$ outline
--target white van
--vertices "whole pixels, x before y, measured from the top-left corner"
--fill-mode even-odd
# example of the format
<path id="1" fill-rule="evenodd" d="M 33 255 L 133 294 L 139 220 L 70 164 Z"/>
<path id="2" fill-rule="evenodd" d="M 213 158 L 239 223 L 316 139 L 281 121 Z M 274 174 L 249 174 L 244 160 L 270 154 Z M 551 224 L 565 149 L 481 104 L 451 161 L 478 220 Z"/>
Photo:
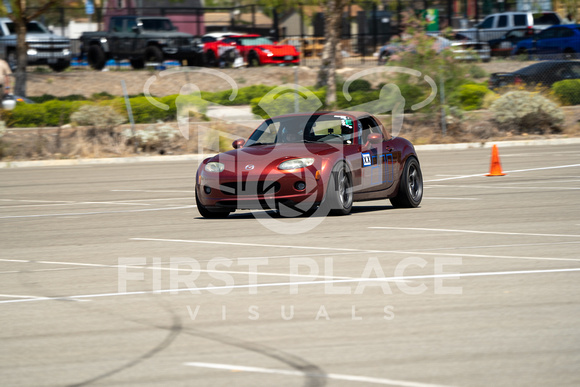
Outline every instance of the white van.
<path id="1" fill-rule="evenodd" d="M 471 39 L 488 42 L 489 40 L 499 38 L 504 34 L 514 28 L 529 27 L 537 30 L 541 30 L 554 25 L 559 25 L 562 21 L 559 15 L 555 12 L 507 12 L 492 14 L 488 16 L 479 24 L 472 28 L 459 30 L 454 31 Z"/>

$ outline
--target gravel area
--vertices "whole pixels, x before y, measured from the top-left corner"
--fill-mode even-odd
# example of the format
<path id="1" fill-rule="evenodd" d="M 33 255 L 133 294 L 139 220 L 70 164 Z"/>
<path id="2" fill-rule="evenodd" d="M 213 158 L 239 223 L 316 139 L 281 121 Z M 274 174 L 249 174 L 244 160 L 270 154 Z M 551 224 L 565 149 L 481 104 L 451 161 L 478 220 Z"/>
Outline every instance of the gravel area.
<path id="1" fill-rule="evenodd" d="M 235 69 L 181 68 L 171 69 L 177 73 L 143 70 L 139 71 L 125 70 L 93 71 L 86 69 L 75 69 L 66 71 L 62 73 L 48 73 L 32 72 L 28 73 L 27 96 L 37 96 L 45 94 L 51 94 L 57 96 L 65 96 L 73 94 L 80 94 L 88 97 L 95 93 L 106 92 L 115 95 L 122 95 L 121 81 L 125 80 L 129 94 L 133 95 L 145 92 L 148 84 L 150 93 L 156 96 L 163 96 L 173 94 L 178 94 L 183 86 L 189 83 L 196 85 L 201 91 L 215 91 L 231 89 L 230 82 L 234 82 L 240 87 L 248 86 L 256 84 L 277 85 L 288 83 L 295 83 L 296 76 L 300 85 L 306 87 L 314 85 L 318 68 L 301 66 L 296 69 L 292 67 L 268 67 Z M 489 73 L 511 71 L 527 66 L 532 62 L 510 61 L 505 60 L 479 64 Z M 344 79 L 358 72 L 373 68 L 369 66 L 357 68 L 344 68 L 338 71 L 339 75 Z M 386 76 L 376 75 L 366 75 L 365 79 L 377 83 L 385 80 Z"/>

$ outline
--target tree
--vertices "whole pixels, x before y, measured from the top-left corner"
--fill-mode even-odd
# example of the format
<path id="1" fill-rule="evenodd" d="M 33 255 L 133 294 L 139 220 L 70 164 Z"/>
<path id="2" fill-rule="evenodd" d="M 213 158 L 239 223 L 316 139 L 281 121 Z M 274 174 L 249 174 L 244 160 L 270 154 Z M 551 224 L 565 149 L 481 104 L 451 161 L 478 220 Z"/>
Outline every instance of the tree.
<path id="1" fill-rule="evenodd" d="M 342 33 L 342 15 L 345 7 L 349 0 L 304 0 L 300 1 L 292 0 L 258 0 L 257 2 L 263 9 L 265 13 L 281 12 L 305 5 L 320 6 L 324 11 L 325 24 L 324 33 L 325 42 L 322 55 L 322 62 L 317 77 L 317 87 L 327 87 L 326 100 L 326 106 L 331 107 L 336 104 L 336 69 L 340 67 L 340 40 Z M 255 0 L 245 0 L 249 3 L 255 3 Z"/>
<path id="2" fill-rule="evenodd" d="M 317 78 L 317 87 L 327 86 L 327 90 L 325 103 L 327 107 L 331 107 L 336 104 L 337 99 L 336 90 L 336 80 L 337 56 L 340 55 L 340 38 L 342 34 L 342 17 L 345 0 L 325 0 L 325 27 L 324 32 L 325 38 L 325 42 L 322 55 L 322 61 Z"/>
<path id="3" fill-rule="evenodd" d="M 61 0 L 4 0 L 0 5 L 0 13 L 9 17 L 14 24 L 17 38 L 16 44 L 17 66 L 15 76 L 14 93 L 22 96 L 26 96 L 26 72 L 27 60 L 26 33 L 27 24 L 61 2 Z"/>

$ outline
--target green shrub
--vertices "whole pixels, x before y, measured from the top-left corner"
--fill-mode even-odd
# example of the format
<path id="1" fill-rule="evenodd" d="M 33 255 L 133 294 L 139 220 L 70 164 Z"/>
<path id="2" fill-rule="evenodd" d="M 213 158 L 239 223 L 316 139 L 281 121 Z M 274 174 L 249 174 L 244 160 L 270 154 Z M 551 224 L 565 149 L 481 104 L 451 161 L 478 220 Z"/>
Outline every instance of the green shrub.
<path id="1" fill-rule="evenodd" d="M 44 103 L 43 105 L 46 111 L 45 116 L 45 126 L 59 126 L 70 123 L 70 116 L 76 111 L 83 105 L 88 103 L 88 101 L 70 101 L 53 100 Z"/>
<path id="2" fill-rule="evenodd" d="M 36 103 L 40 104 L 49 101 L 57 100 L 62 101 L 83 101 L 88 99 L 82 95 L 78 94 L 74 94 L 62 97 L 58 97 L 53 95 L 48 94 L 44 94 L 41 96 L 37 96 L 27 97 L 31 100 Z"/>
<path id="3" fill-rule="evenodd" d="M 283 114 L 287 114 L 295 112 L 295 93 L 290 91 L 279 95 L 269 100 L 264 99 L 261 97 L 255 98 L 251 100 L 252 113 L 253 113 L 264 118 Z M 320 89 L 318 90 L 310 90 L 314 94 L 308 99 L 298 97 L 299 102 L 298 107 L 300 112 L 310 112 L 315 111 L 324 107 L 326 89 Z"/>
<path id="4" fill-rule="evenodd" d="M 564 105 L 576 105 L 580 104 L 580 79 L 575 79 L 571 80 L 565 80 L 554 83 L 552 87 L 553 92 L 560 102 Z"/>
<path id="5" fill-rule="evenodd" d="M 491 104 L 490 109 L 493 112 L 495 121 L 499 124 L 500 128 L 507 130 L 514 130 L 519 133 L 542 133 L 547 132 L 551 129 L 559 130 L 561 125 L 564 120 L 564 114 L 560 108 L 554 103 L 548 99 L 537 93 L 522 91 L 515 91 L 507 93 L 496 100 Z"/>
<path id="6" fill-rule="evenodd" d="M 349 94 L 350 93 L 351 93 L 359 91 L 369 91 L 373 88 L 370 82 L 364 79 L 357 79 L 351 82 L 348 89 Z M 340 81 L 337 85 L 337 90 L 342 90 L 343 88 L 344 83 Z"/>
<path id="7" fill-rule="evenodd" d="M 486 85 L 469 83 L 459 86 L 456 90 L 449 95 L 448 100 L 449 105 L 458 107 L 466 111 L 481 109 L 485 97 L 490 91 Z"/>
<path id="8" fill-rule="evenodd" d="M 239 105 L 246 105 L 250 104 L 252 99 L 262 97 L 275 88 L 275 86 L 254 85 L 252 86 L 246 87 L 239 89 L 237 95 L 233 101 L 229 99 L 232 93 L 232 90 L 226 90 L 212 93 L 210 92 L 201 92 L 201 97 L 205 100 L 214 103 L 226 106 Z"/>
<path id="9" fill-rule="evenodd" d="M 41 104 L 32 104 L 18 103 L 12 111 L 5 111 L 5 117 L 8 127 L 35 127 L 44 126 L 46 123 L 46 108 Z"/>

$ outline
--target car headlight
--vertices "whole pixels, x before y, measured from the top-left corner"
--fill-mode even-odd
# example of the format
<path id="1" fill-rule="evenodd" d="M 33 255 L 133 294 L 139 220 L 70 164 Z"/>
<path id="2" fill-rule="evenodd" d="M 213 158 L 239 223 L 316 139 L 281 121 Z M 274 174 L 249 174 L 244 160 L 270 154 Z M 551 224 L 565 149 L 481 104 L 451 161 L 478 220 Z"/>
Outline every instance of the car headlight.
<path id="1" fill-rule="evenodd" d="M 273 56 L 273 54 L 270 50 L 265 48 L 260 47 L 258 48 L 268 56 Z"/>
<path id="2" fill-rule="evenodd" d="M 278 169 L 283 170 L 288 170 L 304 168 L 310 166 L 314 163 L 314 158 L 300 158 L 296 159 L 293 159 L 287 160 L 281 163 L 278 167 Z"/>
<path id="3" fill-rule="evenodd" d="M 225 168 L 224 164 L 219 162 L 210 162 L 205 165 L 205 171 L 210 172 L 214 172 L 218 173 L 223 171 Z"/>

